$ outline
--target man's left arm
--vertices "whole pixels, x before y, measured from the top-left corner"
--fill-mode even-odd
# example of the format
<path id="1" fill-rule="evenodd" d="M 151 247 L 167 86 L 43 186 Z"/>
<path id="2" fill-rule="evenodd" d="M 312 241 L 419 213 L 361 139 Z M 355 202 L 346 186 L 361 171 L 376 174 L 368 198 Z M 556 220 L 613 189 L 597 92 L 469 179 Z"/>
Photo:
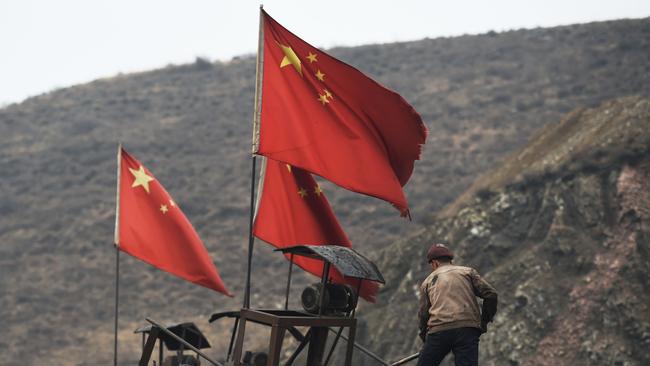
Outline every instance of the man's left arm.
<path id="1" fill-rule="evenodd" d="M 476 270 L 472 270 L 470 275 L 475 294 L 477 296 L 483 299 L 483 303 L 481 315 L 481 325 L 484 331 L 486 331 L 487 323 L 492 321 L 497 311 L 498 301 L 498 295 L 496 289 L 481 277 Z"/>

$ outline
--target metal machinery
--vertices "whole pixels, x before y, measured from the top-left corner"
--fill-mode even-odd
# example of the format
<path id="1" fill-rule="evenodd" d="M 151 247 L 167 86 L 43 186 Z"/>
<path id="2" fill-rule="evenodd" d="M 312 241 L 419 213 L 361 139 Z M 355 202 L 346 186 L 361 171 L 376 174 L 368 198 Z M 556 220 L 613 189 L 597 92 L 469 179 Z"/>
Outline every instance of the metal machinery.
<path id="1" fill-rule="evenodd" d="M 141 333 L 143 353 L 140 361 L 140 365 L 147 365 L 157 341 L 159 345 L 158 360 L 158 366 L 196 365 L 200 365 L 200 359 L 198 350 L 211 347 L 209 342 L 195 324 L 191 322 L 171 324 L 162 327 L 147 319 L 147 320 L 153 324 L 136 329 L 134 333 Z M 175 351 L 175 355 L 164 358 L 164 349 L 163 345 L 170 351 Z M 183 354 L 187 350 L 195 350 L 196 356 Z"/>
<path id="2" fill-rule="evenodd" d="M 308 245 L 300 245 L 275 250 L 289 256 L 290 264 L 284 310 L 248 309 L 243 308 L 239 313 L 234 312 L 214 314 L 210 321 L 226 316 L 236 318 L 227 359 L 235 366 L 251 365 L 242 359 L 245 332 L 247 323 L 251 322 L 271 327 L 271 333 L 266 361 L 266 366 L 275 366 L 279 364 L 284 335 L 288 331 L 299 341 L 299 345 L 284 365 L 291 366 L 304 348 L 308 346 L 307 364 L 311 366 L 327 365 L 344 328 L 348 328 L 348 339 L 345 357 L 345 366 L 351 366 L 357 322 L 355 312 L 361 281 L 366 280 L 384 283 L 384 279 L 374 263 L 350 248 L 331 245 L 316 246 Z M 322 276 L 319 284 L 309 286 L 300 297 L 306 311 L 288 309 L 288 300 L 294 256 L 302 256 L 323 261 L 324 263 Z M 359 284 L 355 292 L 347 286 L 329 283 L 329 274 L 332 265 L 344 276 L 358 279 Z M 329 328 L 339 328 L 327 357 L 323 362 Z M 304 337 L 295 327 L 309 327 Z M 234 350 L 230 359 L 234 341 Z"/>
<path id="3" fill-rule="evenodd" d="M 239 311 L 232 311 L 215 313 L 209 318 L 210 323 L 220 319 L 229 318 L 235 319 L 225 365 L 250 366 L 278 366 L 282 349 L 282 342 L 287 332 L 297 340 L 298 345 L 283 366 L 292 366 L 304 348 L 308 348 L 306 366 L 327 366 L 338 342 L 341 338 L 347 341 L 344 365 L 351 366 L 354 347 L 383 366 L 393 366 L 402 365 L 416 359 L 417 353 L 393 363 L 389 363 L 361 345 L 355 343 L 356 323 L 355 313 L 361 281 L 367 280 L 384 283 L 384 278 L 373 263 L 352 249 L 333 245 L 317 246 L 300 245 L 276 250 L 290 258 L 285 298 L 284 310 L 249 309 L 243 308 Z M 178 323 L 164 326 L 151 319 L 146 318 L 151 325 L 138 328 L 135 332 L 142 334 L 143 350 L 139 365 L 148 366 L 157 340 L 159 344 L 158 366 L 193 365 L 201 365 L 201 359 L 212 365 L 224 366 L 223 362 L 215 361 L 200 350 L 211 346 L 194 323 Z M 320 283 L 311 285 L 304 289 L 301 296 L 303 310 L 288 310 L 294 256 L 301 256 L 323 261 L 323 271 Z M 246 325 L 251 322 L 271 327 L 271 334 L 267 352 L 244 352 L 244 344 Z M 358 279 L 356 290 L 348 286 L 328 282 L 331 265 L 335 267 L 343 276 Z M 336 335 L 326 356 L 326 349 L 328 332 Z M 169 351 L 175 352 L 174 356 L 164 358 L 163 343 Z M 297 327 L 309 327 L 304 335 Z M 344 328 L 348 328 L 348 336 L 343 335 Z M 193 355 L 185 355 L 183 351 L 192 351 Z"/>

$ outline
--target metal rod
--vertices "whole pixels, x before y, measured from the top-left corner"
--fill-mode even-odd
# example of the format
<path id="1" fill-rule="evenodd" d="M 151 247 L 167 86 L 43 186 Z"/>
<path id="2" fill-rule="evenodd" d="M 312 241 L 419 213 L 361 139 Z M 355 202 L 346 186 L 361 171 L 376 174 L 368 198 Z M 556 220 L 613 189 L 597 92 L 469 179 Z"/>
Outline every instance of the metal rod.
<path id="1" fill-rule="evenodd" d="M 420 353 L 416 353 L 400 360 L 395 362 L 395 363 L 390 364 L 390 366 L 396 366 L 404 364 L 408 362 L 416 359 L 419 358 Z"/>
<path id="2" fill-rule="evenodd" d="M 228 349 L 227 357 L 226 358 L 226 362 L 229 361 L 230 358 L 232 354 L 232 352 L 234 341 L 238 326 L 239 318 L 237 317 L 234 322 L 232 333 Z"/>
<path id="3" fill-rule="evenodd" d="M 292 366 L 295 360 L 309 342 L 311 340 L 312 328 L 310 327 L 305 336 L 301 341 L 298 346 L 294 352 L 287 361 L 286 360 L 285 366 Z"/>
<path id="4" fill-rule="evenodd" d="M 326 261 L 325 260 L 321 283 L 321 288 L 319 300 L 319 311 L 318 315 L 320 316 L 323 314 L 323 310 L 325 298 L 325 295 L 326 287 L 329 275 L 330 263 Z"/>
<path id="5" fill-rule="evenodd" d="M 337 333 L 330 350 L 323 365 L 326 366 L 329 364 L 329 361 L 336 347 L 344 328 L 345 327 L 340 327 Z"/>
<path id="6" fill-rule="evenodd" d="M 160 329 L 157 327 L 151 327 L 150 331 L 139 361 L 137 366 L 148 366 L 151 355 L 156 341 L 160 335 Z"/>
<path id="7" fill-rule="evenodd" d="M 259 149 L 260 135 L 261 107 L 262 103 L 262 92 L 264 56 L 264 17 L 263 6 L 260 5 L 258 36 L 258 48 L 256 60 L 256 72 L 255 95 L 254 108 L 253 123 L 252 144 L 251 149 L 253 154 L 257 153 Z"/>
<path id="8" fill-rule="evenodd" d="M 254 217 L 255 175 L 256 156 L 259 146 L 259 131 L 261 116 L 261 108 L 263 69 L 264 45 L 264 14 L 262 5 L 260 5 L 258 36 L 258 50 L 256 60 L 256 73 L 254 111 L 253 120 L 253 127 L 251 151 L 253 155 L 252 160 L 251 187 L 250 217 L 249 228 L 248 266 L 247 271 L 246 285 L 244 299 L 244 308 L 250 308 L 250 282 L 252 257 L 254 242 L 254 237 L 252 234 L 252 229 Z"/>
<path id="9" fill-rule="evenodd" d="M 251 181 L 250 209 L 249 224 L 249 236 L 248 255 L 247 270 L 246 283 L 243 308 L 250 309 L 250 297 L 251 275 L 252 259 L 253 255 L 254 243 L 253 228 L 255 193 L 255 181 L 256 159 L 255 154 L 252 158 Z"/>
<path id="10" fill-rule="evenodd" d="M 115 220 L 114 241 L 114 245 L 119 248 L 119 222 L 120 200 L 121 174 L 122 147 L 122 144 L 118 142 L 117 161 L 117 171 L 116 178 L 117 176 L 116 182 L 117 180 L 116 189 L 116 207 Z"/>
<path id="11" fill-rule="evenodd" d="M 214 360 L 213 360 L 204 353 L 192 345 L 182 338 L 173 333 L 163 326 L 159 324 L 155 321 L 149 318 L 144 318 L 153 325 L 185 346 L 195 352 L 206 360 L 214 365 L 219 366 L 224 366 L 224 365 Z"/>
<path id="12" fill-rule="evenodd" d="M 118 142 L 117 161 L 116 188 L 116 207 L 115 220 L 114 243 L 116 251 L 116 260 L 115 283 L 115 302 L 114 325 L 114 366 L 117 366 L 118 362 L 118 325 L 119 303 L 119 252 L 120 254 L 119 245 L 119 222 L 120 200 L 121 170 L 121 160 L 122 144 Z"/>
<path id="13" fill-rule="evenodd" d="M 355 302 L 355 306 L 350 315 L 351 319 L 352 318 L 356 315 L 356 310 L 358 306 L 358 303 L 360 295 L 361 287 L 363 279 L 357 279 L 358 283 L 357 282 L 357 287 L 355 297 L 356 297 Z"/>
<path id="14" fill-rule="evenodd" d="M 116 254 L 116 260 L 115 283 L 115 302 L 114 325 L 114 366 L 117 366 L 118 362 L 118 327 L 119 305 L 119 275 L 120 251 L 118 246 L 115 246 Z"/>
<path id="15" fill-rule="evenodd" d="M 390 364 L 374 353 L 366 348 L 355 342 L 352 345 L 363 353 L 372 358 L 380 363 L 385 366 L 391 366 L 391 364 Z M 349 341 L 348 337 L 344 336 L 346 335 L 341 334 L 340 338 L 346 341 L 346 342 Z M 333 333 L 337 333 L 338 332 L 333 329 L 328 327 L 328 330 Z"/>
<path id="16" fill-rule="evenodd" d="M 158 339 L 159 347 L 159 366 L 162 366 L 163 362 L 163 342 L 162 338 L 160 338 Z"/>
<path id="17" fill-rule="evenodd" d="M 290 260 L 288 276 L 286 291 L 285 302 L 285 310 L 288 310 L 289 295 L 292 276 L 292 269 L 293 265 L 294 253 L 290 253 Z"/>

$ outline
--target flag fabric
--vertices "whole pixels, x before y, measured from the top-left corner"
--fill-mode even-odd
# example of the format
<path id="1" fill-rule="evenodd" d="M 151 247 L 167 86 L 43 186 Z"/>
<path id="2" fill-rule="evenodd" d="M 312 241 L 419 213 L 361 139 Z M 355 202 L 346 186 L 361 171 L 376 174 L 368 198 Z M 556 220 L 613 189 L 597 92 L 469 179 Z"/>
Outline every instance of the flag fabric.
<path id="1" fill-rule="evenodd" d="M 263 49 L 258 66 L 262 70 L 260 92 L 256 104 L 253 143 L 253 152 L 307 170 L 349 190 L 383 199 L 393 204 L 405 215 L 408 211 L 408 204 L 402 189 L 411 176 L 415 162 L 419 157 L 428 132 L 418 113 L 398 94 L 382 86 L 356 69 L 310 45 L 283 27 L 262 10 L 260 23 L 263 41 Z"/>
<path id="2" fill-rule="evenodd" d="M 155 177 L 138 161 L 124 150 L 120 148 L 118 160 L 118 173 L 119 185 L 118 218 L 116 228 L 116 244 L 119 249 L 155 267 L 198 285 L 232 296 L 225 287 L 214 264 L 196 231 L 175 202 Z"/>
<path id="3" fill-rule="evenodd" d="M 255 236 L 278 248 L 282 248 L 297 245 L 336 245 L 351 247 L 351 243 L 339 224 L 321 188 L 311 174 L 299 168 L 269 159 L 265 159 L 262 179 L 253 229 Z M 294 256 L 294 263 L 311 274 L 320 277 L 323 270 L 323 261 L 298 256 Z M 368 281 L 362 281 L 360 292 L 360 296 L 369 301 L 374 302 L 378 289 L 378 284 Z M 349 284 L 356 292 L 358 285 L 358 279 L 344 277 L 336 269 L 331 268 L 331 277 L 334 282 Z"/>

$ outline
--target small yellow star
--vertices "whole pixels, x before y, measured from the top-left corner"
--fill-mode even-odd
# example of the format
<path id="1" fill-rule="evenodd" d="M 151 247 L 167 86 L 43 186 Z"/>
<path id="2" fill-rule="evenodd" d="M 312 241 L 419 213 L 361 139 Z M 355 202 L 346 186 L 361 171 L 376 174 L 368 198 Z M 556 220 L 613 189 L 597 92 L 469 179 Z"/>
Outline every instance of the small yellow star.
<path id="1" fill-rule="evenodd" d="M 319 93 L 319 97 L 318 100 L 324 105 L 328 103 L 330 103 L 331 102 L 327 99 L 327 95 L 326 94 L 320 95 Z"/>
<path id="2" fill-rule="evenodd" d="M 301 64 L 300 60 L 291 47 L 280 45 L 281 48 L 285 56 L 281 61 L 280 67 L 282 68 L 291 64 L 302 77 Z"/>
<path id="3" fill-rule="evenodd" d="M 164 214 L 166 214 L 168 212 L 168 208 L 167 205 L 161 204 L 160 209 L 160 211 Z"/>
<path id="4" fill-rule="evenodd" d="M 286 164 L 286 167 L 289 172 L 293 171 L 292 170 L 291 165 L 290 164 Z"/>
<path id="5" fill-rule="evenodd" d="M 300 197 L 302 198 L 306 197 L 308 193 L 307 192 L 304 188 L 300 187 L 299 188 L 298 192 L 297 192 Z"/>
<path id="6" fill-rule="evenodd" d="M 311 52 L 310 51 L 307 57 L 306 57 L 309 61 L 310 63 L 317 62 L 317 55 Z"/>
<path id="7" fill-rule="evenodd" d="M 171 207 L 175 207 L 176 206 L 175 202 L 171 199 L 169 199 L 169 203 Z"/>
<path id="8" fill-rule="evenodd" d="M 324 90 L 324 92 L 327 98 L 333 99 L 333 96 L 331 92 L 327 90 Z"/>
<path id="9" fill-rule="evenodd" d="M 317 70 L 316 76 L 320 81 L 324 82 L 325 74 L 320 71 L 322 70 Z"/>
<path id="10" fill-rule="evenodd" d="M 142 165 L 140 165 L 139 170 L 134 170 L 136 169 L 129 168 L 129 170 L 133 175 L 135 179 L 131 187 L 134 188 L 138 186 L 142 186 L 148 194 L 150 192 L 149 187 L 149 182 L 153 181 L 154 178 L 146 174 Z"/>
<path id="11" fill-rule="evenodd" d="M 320 186 L 318 185 L 316 185 L 314 189 L 314 193 L 318 196 L 320 197 L 320 196 L 323 192 Z"/>

